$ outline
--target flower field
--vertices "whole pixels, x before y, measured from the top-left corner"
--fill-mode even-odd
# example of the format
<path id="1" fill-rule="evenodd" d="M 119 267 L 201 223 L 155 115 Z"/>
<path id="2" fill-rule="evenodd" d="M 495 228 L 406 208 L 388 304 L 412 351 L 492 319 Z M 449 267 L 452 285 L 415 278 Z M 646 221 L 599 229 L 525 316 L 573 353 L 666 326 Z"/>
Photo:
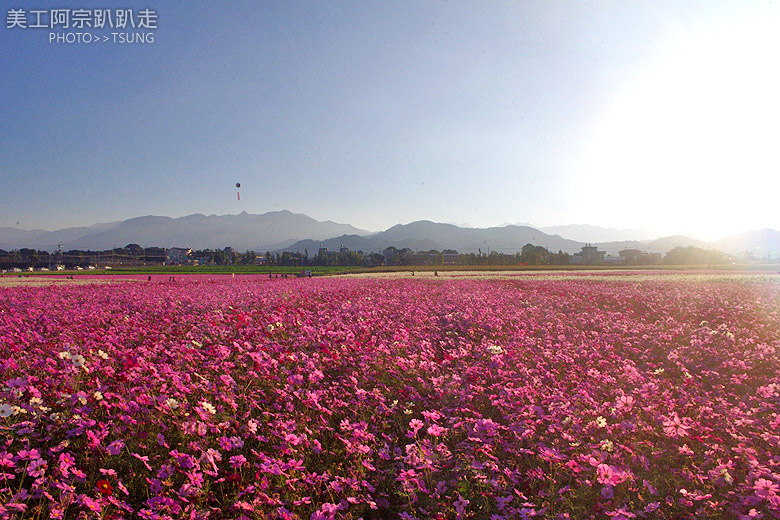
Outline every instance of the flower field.
<path id="1" fill-rule="evenodd" d="M 780 518 L 780 279 L 776 276 L 724 276 L 649 275 L 601 277 L 571 275 L 564 279 L 524 276 L 495 279 L 267 279 L 260 277 L 181 277 L 176 281 L 0 287 L 0 519 L 24 518 L 353 519 L 361 518 L 478 519 Z"/>

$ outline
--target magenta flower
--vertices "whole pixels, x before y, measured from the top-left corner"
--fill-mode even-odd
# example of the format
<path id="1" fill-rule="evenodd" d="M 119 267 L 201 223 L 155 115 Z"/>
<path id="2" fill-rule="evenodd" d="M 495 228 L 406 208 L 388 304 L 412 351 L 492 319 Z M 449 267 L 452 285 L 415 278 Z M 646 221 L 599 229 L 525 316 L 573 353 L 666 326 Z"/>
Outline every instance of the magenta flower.
<path id="1" fill-rule="evenodd" d="M 245 464 L 246 464 L 247 460 L 243 455 L 234 455 L 236 456 L 231 456 L 229 460 L 229 464 L 235 469 L 239 469 L 241 467 Z"/>
<path id="2" fill-rule="evenodd" d="M 377 515 L 383 517 L 529 519 L 552 515 L 558 518 L 708 518 L 721 514 L 770 518 L 780 515 L 780 484 L 775 456 L 778 429 L 780 286 L 759 274 L 621 273 L 504 274 L 488 281 L 466 276 L 383 279 L 271 279 L 254 276 L 177 276 L 177 283 L 124 283 L 0 288 L 0 401 L 14 414 L 0 423 L 0 488 L 5 488 L 0 517 L 50 516 L 57 518 L 108 516 L 150 518 L 246 518 L 260 514 L 304 520 Z M 86 359 L 77 371 L 72 366 L 76 351 Z M 101 478 L 113 492 L 101 495 Z"/>
<path id="3" fill-rule="evenodd" d="M 691 427 L 691 421 L 689 418 L 685 417 L 681 419 L 675 412 L 669 417 L 664 419 L 663 423 L 664 431 L 668 436 L 673 438 L 686 436 Z"/>
<path id="4" fill-rule="evenodd" d="M 27 471 L 28 475 L 36 478 L 43 476 L 47 468 L 47 462 L 42 459 L 34 459 L 28 466 Z"/>
<path id="5" fill-rule="evenodd" d="M 0 454 L 0 467 L 4 467 L 11 468 L 15 467 L 14 457 L 6 451 L 2 451 Z"/>
<path id="6" fill-rule="evenodd" d="M 408 438 L 414 438 L 417 433 L 424 425 L 422 421 L 418 419 L 412 419 L 409 424 L 409 429 L 406 434 Z"/>
<path id="7" fill-rule="evenodd" d="M 597 479 L 599 483 L 610 486 L 614 486 L 619 484 L 627 479 L 628 475 L 624 472 L 613 466 L 601 463 L 597 467 Z"/>
<path id="8" fill-rule="evenodd" d="M 777 495 L 780 488 L 777 484 L 770 480 L 763 478 L 758 478 L 754 483 L 753 487 L 757 496 L 763 499 L 767 499 L 771 496 Z"/>
<path id="9" fill-rule="evenodd" d="M 75 464 L 75 458 L 71 454 L 67 453 L 61 453 L 58 458 L 60 471 L 66 476 L 68 475 L 69 471 Z"/>
<path id="10" fill-rule="evenodd" d="M 616 405 L 616 410 L 623 412 L 627 412 L 631 410 L 635 403 L 635 399 L 631 396 L 627 396 L 623 395 L 618 397 Z"/>
<path id="11" fill-rule="evenodd" d="M 465 514 L 466 508 L 470 503 L 470 501 L 465 499 L 458 492 L 458 498 L 453 504 L 455 508 L 458 518 Z"/>
<path id="12" fill-rule="evenodd" d="M 432 436 L 437 437 L 443 434 L 446 430 L 446 428 L 441 427 L 435 424 L 430 426 L 427 429 L 427 433 Z"/>
<path id="13" fill-rule="evenodd" d="M 119 455 L 126 444 L 121 440 L 117 440 L 112 442 L 106 447 L 106 451 L 111 455 Z"/>

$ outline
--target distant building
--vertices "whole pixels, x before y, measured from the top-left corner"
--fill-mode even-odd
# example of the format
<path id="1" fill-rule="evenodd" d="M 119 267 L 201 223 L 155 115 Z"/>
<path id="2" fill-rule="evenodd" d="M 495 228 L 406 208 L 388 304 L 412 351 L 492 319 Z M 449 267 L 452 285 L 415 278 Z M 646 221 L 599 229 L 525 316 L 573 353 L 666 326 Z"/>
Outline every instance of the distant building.
<path id="1" fill-rule="evenodd" d="M 459 255 L 456 251 L 456 253 L 444 253 L 443 256 L 443 264 L 446 265 L 453 265 L 457 264 L 457 260 L 458 260 Z"/>
<path id="2" fill-rule="evenodd" d="M 635 263 L 640 257 L 644 253 L 638 249 L 624 249 L 617 254 L 623 259 L 624 263 Z"/>
<path id="3" fill-rule="evenodd" d="M 231 247 L 225 247 L 223 250 L 224 255 L 225 259 L 225 265 L 233 265 L 235 256 L 236 256 L 236 251 Z"/>
<path id="4" fill-rule="evenodd" d="M 166 253 L 166 264 L 172 265 L 189 263 L 192 253 L 193 252 L 191 248 L 183 248 L 175 247 L 167 250 Z"/>
<path id="5" fill-rule="evenodd" d="M 580 253 L 576 253 L 570 258 L 570 264 L 589 265 L 603 264 L 604 262 L 606 251 L 598 251 L 597 247 L 586 244 L 582 249 Z"/>
<path id="6" fill-rule="evenodd" d="M 650 253 L 642 251 L 638 249 L 625 249 L 618 253 L 623 263 L 627 265 L 651 265 L 660 263 L 662 259 L 662 253 Z"/>
<path id="7" fill-rule="evenodd" d="M 325 255 L 328 253 L 328 249 L 326 246 L 325 248 L 321 242 L 319 247 L 318 254 L 321 255 Z"/>
<path id="8" fill-rule="evenodd" d="M 339 251 L 339 253 L 345 253 L 349 252 L 349 249 L 346 247 L 345 247 L 343 243 L 341 243 Z"/>

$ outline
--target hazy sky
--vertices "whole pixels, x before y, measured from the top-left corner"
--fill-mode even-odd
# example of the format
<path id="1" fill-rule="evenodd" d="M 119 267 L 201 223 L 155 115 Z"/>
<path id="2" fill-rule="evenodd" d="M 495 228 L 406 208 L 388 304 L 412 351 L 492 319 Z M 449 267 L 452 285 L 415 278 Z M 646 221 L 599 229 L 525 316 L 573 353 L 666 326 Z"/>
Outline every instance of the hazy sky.
<path id="1" fill-rule="evenodd" d="M 543 225 L 582 223 L 622 228 L 641 227 L 713 238 L 733 232 L 780 225 L 780 2 L 663 1 L 365 2 L 186 1 L 34 0 L 4 4 L 0 37 L 0 226 L 50 229 L 114 221 L 147 214 L 174 216 L 289 210 L 373 230 L 421 219 L 483 227 L 519 222 Z M 128 29 L 65 29 L 56 32 L 88 32 L 109 42 L 51 43 L 49 28 L 7 28 L 10 8 L 39 9 L 66 8 L 155 10 L 158 28 L 151 30 L 154 43 L 114 43 L 111 32 L 126 33 Z M 241 182 L 241 201 L 237 200 L 235 182 Z"/>

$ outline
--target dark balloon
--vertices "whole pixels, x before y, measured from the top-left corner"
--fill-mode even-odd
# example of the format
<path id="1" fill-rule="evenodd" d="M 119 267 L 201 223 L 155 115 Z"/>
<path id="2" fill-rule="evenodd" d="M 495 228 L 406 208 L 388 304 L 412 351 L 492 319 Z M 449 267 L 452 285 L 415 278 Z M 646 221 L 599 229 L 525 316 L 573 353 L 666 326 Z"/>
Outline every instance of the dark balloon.
<path id="1" fill-rule="evenodd" d="M 241 186 L 241 184 L 240 183 L 236 183 L 236 188 L 240 188 Z"/>

